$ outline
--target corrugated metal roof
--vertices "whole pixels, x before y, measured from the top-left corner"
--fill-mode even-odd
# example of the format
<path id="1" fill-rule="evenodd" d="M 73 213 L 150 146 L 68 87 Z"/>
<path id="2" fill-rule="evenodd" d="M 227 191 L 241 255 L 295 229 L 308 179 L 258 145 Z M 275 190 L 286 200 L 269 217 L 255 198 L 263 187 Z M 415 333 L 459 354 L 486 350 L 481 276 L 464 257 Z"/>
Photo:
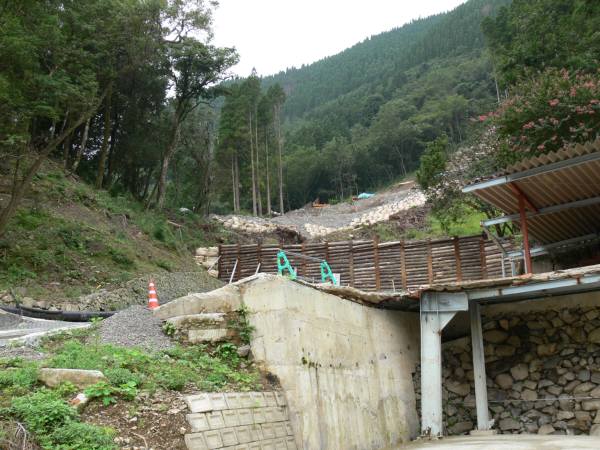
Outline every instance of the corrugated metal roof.
<path id="1" fill-rule="evenodd" d="M 480 181 L 464 188 L 483 200 L 493 205 L 508 215 L 519 213 L 519 203 L 513 187 L 516 186 L 538 210 L 544 208 L 600 197 L 600 139 L 586 144 L 570 147 L 545 155 L 539 156 L 522 161 L 508 168 L 504 172 L 484 182 Z M 547 244 L 593 233 L 600 232 L 600 203 L 568 208 L 548 214 L 540 215 L 532 214 L 528 221 L 530 235 L 541 244 Z"/>
<path id="2" fill-rule="evenodd" d="M 600 138 L 595 141 L 582 144 L 577 144 L 546 154 L 541 155 L 526 159 L 506 168 L 501 174 L 510 174 L 527 170 L 538 167 L 579 156 L 600 151 Z"/>

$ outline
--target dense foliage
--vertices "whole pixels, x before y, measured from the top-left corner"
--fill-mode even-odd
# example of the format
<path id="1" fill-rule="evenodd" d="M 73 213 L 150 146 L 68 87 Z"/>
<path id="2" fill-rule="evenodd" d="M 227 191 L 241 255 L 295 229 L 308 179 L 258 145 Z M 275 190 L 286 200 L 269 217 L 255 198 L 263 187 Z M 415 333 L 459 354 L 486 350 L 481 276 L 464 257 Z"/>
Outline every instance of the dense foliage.
<path id="1" fill-rule="evenodd" d="M 515 87 L 514 93 L 492 117 L 496 118 L 500 135 L 508 139 L 508 151 L 503 152 L 500 157 L 502 163 L 511 163 L 523 158 L 557 150 L 569 144 L 586 142 L 598 136 L 600 132 L 600 72 L 587 74 L 579 72 L 571 73 L 567 70 L 548 69 L 535 78 L 525 80 Z"/>
<path id="2" fill-rule="evenodd" d="M 497 17 L 486 19 L 483 23 L 486 39 L 491 50 L 498 72 L 506 87 L 516 83 L 525 76 L 548 67 L 563 68 L 570 70 L 593 70 L 597 68 L 600 56 L 600 35 L 597 31 L 600 27 L 600 2 L 593 0 L 513 0 L 510 6 L 501 9 Z"/>
<path id="3" fill-rule="evenodd" d="M 186 175 L 172 168 L 171 163 L 179 151 L 185 152 L 190 147 L 182 144 L 182 135 L 205 132 L 184 126 L 190 115 L 218 93 L 214 86 L 225 78 L 225 72 L 237 59 L 234 49 L 214 47 L 211 43 L 211 3 L 200 0 L 119 0 L 43 1 L 25 0 L 17 2 L 2 2 L 0 9 L 0 136 L 1 173 L 6 180 L 11 180 L 9 201 L 0 211 L 0 236 L 4 232 L 44 160 L 50 155 L 62 160 L 65 170 L 79 173 L 100 188 L 128 192 L 140 200 L 162 207 L 168 197 L 169 177 Z M 191 181 L 208 176 L 208 168 L 201 166 L 202 172 L 194 174 Z M 209 153 L 210 147 L 202 146 L 202 152 Z"/>

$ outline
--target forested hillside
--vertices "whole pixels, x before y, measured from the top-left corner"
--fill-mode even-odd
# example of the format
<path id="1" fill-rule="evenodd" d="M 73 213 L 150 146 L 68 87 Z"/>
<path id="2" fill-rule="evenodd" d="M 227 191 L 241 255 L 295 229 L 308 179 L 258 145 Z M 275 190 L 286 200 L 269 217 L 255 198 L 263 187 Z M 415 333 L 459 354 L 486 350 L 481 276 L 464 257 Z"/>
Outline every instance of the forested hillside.
<path id="1" fill-rule="evenodd" d="M 445 134 L 453 145 L 462 142 L 469 136 L 469 119 L 496 107 L 499 97 L 493 66 L 485 49 L 481 25 L 483 19 L 493 15 L 509 0 L 470 0 L 453 11 L 414 21 L 404 26 L 370 38 L 338 54 L 301 68 L 295 68 L 262 79 L 262 91 L 282 87 L 286 97 L 281 109 L 283 126 L 285 209 L 296 208 L 318 197 L 326 202 L 383 185 L 414 170 L 427 143 Z M 277 185 L 271 182 L 278 174 L 279 166 L 266 164 L 272 150 L 278 147 L 274 123 L 262 123 L 260 136 L 249 131 L 249 111 L 258 111 L 258 97 L 250 95 L 249 82 L 254 76 L 233 86 L 223 111 L 230 118 L 233 103 L 237 102 L 240 120 L 221 127 L 220 146 L 220 164 L 222 176 L 233 173 L 236 179 L 231 186 L 243 186 L 241 204 L 231 188 L 222 189 L 222 198 L 242 209 L 260 211 L 260 205 Z M 238 136 L 233 146 L 229 137 Z"/>

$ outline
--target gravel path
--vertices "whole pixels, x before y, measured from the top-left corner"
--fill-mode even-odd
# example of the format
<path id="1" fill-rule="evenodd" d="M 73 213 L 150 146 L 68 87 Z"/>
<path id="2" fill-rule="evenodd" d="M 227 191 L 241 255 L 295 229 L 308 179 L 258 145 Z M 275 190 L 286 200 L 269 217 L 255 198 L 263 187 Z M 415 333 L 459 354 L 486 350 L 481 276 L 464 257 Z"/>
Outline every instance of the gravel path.
<path id="1" fill-rule="evenodd" d="M 162 330 L 162 321 L 154 316 L 150 310 L 142 306 L 134 305 L 117 313 L 101 322 L 99 330 L 100 338 L 103 343 L 132 347 L 138 346 L 153 351 L 159 351 L 172 347 L 174 343 Z"/>

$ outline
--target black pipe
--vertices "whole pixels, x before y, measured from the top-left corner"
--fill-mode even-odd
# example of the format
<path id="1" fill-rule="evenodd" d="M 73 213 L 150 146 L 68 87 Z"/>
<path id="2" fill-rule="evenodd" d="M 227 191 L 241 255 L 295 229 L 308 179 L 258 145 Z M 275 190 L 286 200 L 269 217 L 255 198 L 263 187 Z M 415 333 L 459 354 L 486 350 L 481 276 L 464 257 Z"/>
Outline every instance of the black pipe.
<path id="1" fill-rule="evenodd" d="M 7 312 L 32 318 L 51 320 L 56 320 L 74 322 L 87 322 L 94 318 L 106 318 L 113 315 L 118 311 L 103 312 L 105 311 L 52 311 L 21 306 L 14 307 L 0 306 L 1 309 Z"/>

